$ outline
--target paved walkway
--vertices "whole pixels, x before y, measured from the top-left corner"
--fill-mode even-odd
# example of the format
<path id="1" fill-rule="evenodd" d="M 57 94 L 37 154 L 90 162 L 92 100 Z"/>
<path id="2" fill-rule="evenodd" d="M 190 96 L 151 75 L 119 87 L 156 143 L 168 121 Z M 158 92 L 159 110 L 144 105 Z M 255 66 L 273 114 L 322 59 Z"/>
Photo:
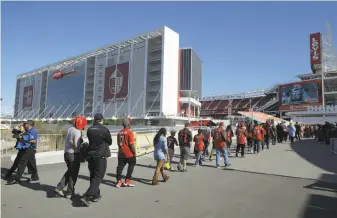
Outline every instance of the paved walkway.
<path id="1" fill-rule="evenodd" d="M 88 217 L 127 217 L 155 218 L 159 217 L 196 218 L 217 218 L 228 216 L 232 218 L 240 217 L 265 218 L 323 217 L 332 218 L 337 217 L 337 183 L 323 182 L 312 179 L 328 180 L 337 182 L 336 176 L 337 155 L 332 155 L 325 145 L 317 144 L 310 139 L 292 144 L 279 144 L 264 152 L 259 155 L 247 154 L 245 158 L 231 158 L 232 166 L 225 170 L 215 168 L 215 161 L 207 161 L 203 167 L 190 167 L 188 173 L 174 172 L 169 172 L 170 180 L 155 187 L 150 185 L 154 170 L 154 162 L 151 154 L 138 159 L 133 179 L 138 187 L 114 189 L 115 179 L 115 173 L 117 161 L 115 158 L 109 159 L 107 173 L 101 186 L 101 190 L 103 197 L 99 203 L 92 203 L 88 209 L 81 206 L 78 196 L 71 200 L 55 196 L 53 192 L 55 186 L 65 171 L 65 164 L 58 164 L 39 166 L 40 183 L 23 183 L 23 185 L 5 185 L 5 181 L 1 182 L 2 217 L 7 218 L 14 217 L 41 218 L 48 217 L 52 218 L 67 217 L 77 218 Z M 82 164 L 79 179 L 76 186 L 76 192 L 83 193 L 89 186 L 87 164 Z M 2 172 L 11 165 L 8 159 L 2 158 Z M 188 162 L 193 163 L 194 159 Z"/>

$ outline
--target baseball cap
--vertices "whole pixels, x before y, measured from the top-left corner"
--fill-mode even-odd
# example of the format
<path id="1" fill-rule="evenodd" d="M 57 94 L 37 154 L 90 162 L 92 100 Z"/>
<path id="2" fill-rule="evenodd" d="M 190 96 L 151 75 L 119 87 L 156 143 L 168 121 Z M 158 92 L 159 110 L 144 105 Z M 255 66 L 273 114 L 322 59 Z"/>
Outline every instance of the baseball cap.
<path id="1" fill-rule="evenodd" d="M 185 124 L 185 127 L 189 127 L 190 125 L 187 121 Z"/>
<path id="2" fill-rule="evenodd" d="M 96 113 L 94 116 L 94 120 L 103 120 L 104 117 L 103 116 L 101 113 Z"/>
<path id="3" fill-rule="evenodd" d="M 126 127 L 129 125 L 129 120 L 127 119 L 123 119 L 122 124 L 125 128 Z"/>

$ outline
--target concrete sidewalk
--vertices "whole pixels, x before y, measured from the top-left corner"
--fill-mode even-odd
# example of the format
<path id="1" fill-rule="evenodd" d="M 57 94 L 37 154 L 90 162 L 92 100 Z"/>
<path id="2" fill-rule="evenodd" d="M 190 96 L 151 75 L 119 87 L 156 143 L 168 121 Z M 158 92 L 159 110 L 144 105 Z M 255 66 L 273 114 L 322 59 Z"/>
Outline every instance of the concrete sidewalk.
<path id="1" fill-rule="evenodd" d="M 328 175 L 337 175 L 337 156 L 330 152 L 327 145 L 319 144 L 313 140 L 305 139 L 304 140 L 292 143 L 282 143 L 274 146 L 270 144 L 270 149 L 262 152 L 258 155 L 247 153 L 245 158 L 231 158 L 232 165 L 229 169 L 249 172 L 254 172 L 266 174 L 277 175 L 309 179 L 316 179 L 337 182 L 337 177 Z M 324 174 L 324 179 L 321 175 Z"/>
<path id="2" fill-rule="evenodd" d="M 103 198 L 99 203 L 92 203 L 88 209 L 81 206 L 78 196 L 70 200 L 55 196 L 54 189 L 65 171 L 65 163 L 39 166 L 40 183 L 24 183 L 20 185 L 6 185 L 5 181 L 1 180 L 2 217 L 50 218 L 69 217 L 75 218 L 92 217 L 97 217 L 150 218 L 169 218 L 173 217 L 182 218 L 218 218 L 226 216 L 233 218 L 296 218 L 315 218 L 319 217 L 330 218 L 337 217 L 336 199 L 337 183 L 316 182 L 311 179 L 320 179 L 331 176 L 331 181 L 337 181 L 337 176 L 329 165 L 336 166 L 335 160 L 337 156 L 330 153 L 325 145 L 317 144 L 309 139 L 292 145 L 286 144 L 279 144 L 264 152 L 260 155 L 247 154 L 246 158 L 231 158 L 232 166 L 225 170 L 215 168 L 215 161 L 206 161 L 202 167 L 189 167 L 188 173 L 174 172 L 168 172 L 170 180 L 155 187 L 150 184 L 154 171 L 155 162 L 150 154 L 138 158 L 132 181 L 136 183 L 136 188 L 114 188 L 117 159 L 113 158 L 109 159 L 106 175 L 100 187 Z M 83 194 L 89 186 L 89 175 L 86 162 L 81 167 L 76 187 L 76 193 Z M 8 158 L 2 158 L 2 174 L 11 164 Z M 194 159 L 190 159 L 189 165 L 193 165 Z M 290 177 L 311 178 L 307 179 L 288 178 Z M 178 157 L 173 160 L 178 161 Z"/>

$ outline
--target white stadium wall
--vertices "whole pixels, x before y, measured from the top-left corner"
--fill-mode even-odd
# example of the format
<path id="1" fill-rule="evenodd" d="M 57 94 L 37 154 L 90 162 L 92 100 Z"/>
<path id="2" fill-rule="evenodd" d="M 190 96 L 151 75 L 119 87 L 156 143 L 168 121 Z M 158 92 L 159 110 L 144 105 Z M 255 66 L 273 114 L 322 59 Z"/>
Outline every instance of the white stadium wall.
<path id="1" fill-rule="evenodd" d="M 178 74 L 179 54 L 179 34 L 168 28 L 164 27 L 163 43 L 162 76 L 161 87 L 162 85 L 161 102 L 161 113 L 164 115 L 176 115 L 178 111 L 178 78 L 179 72 Z"/>
<path id="2" fill-rule="evenodd" d="M 97 112 L 102 113 L 106 118 L 125 116 L 137 117 L 165 115 L 178 115 L 179 65 L 179 34 L 168 28 L 164 27 L 158 30 L 153 31 L 123 42 L 99 49 L 94 52 L 85 54 L 52 64 L 18 76 L 15 102 L 16 118 L 26 119 L 31 118 L 66 118 L 81 114 L 85 116 L 92 116 Z M 29 109 L 21 112 L 23 108 L 27 103 L 27 98 L 24 104 L 24 90 L 26 98 L 33 96 L 32 101 L 28 101 Z M 39 112 L 31 117 L 22 116 L 25 112 L 28 116 L 29 110 Z M 59 78 L 53 78 L 54 73 L 60 74 Z"/>
<path id="3" fill-rule="evenodd" d="M 107 61 L 105 55 L 98 59 L 96 66 L 95 79 L 95 103 L 94 108 L 96 107 L 96 109 L 93 113 L 99 112 L 104 113 L 105 117 L 120 116 L 127 116 L 132 112 L 133 115 L 144 115 L 144 109 L 143 104 L 145 96 L 143 93 L 144 89 L 144 78 L 146 77 L 145 68 L 145 56 L 147 55 L 147 51 L 145 47 L 145 42 L 135 46 L 131 46 L 133 50 L 125 51 L 121 51 L 118 59 L 118 51 L 114 52 L 109 52 Z M 122 80 L 127 80 L 127 87 L 126 96 L 116 100 L 116 102 L 104 101 L 104 90 L 109 88 L 104 86 L 110 85 L 105 76 L 106 72 L 106 68 L 110 67 L 114 67 L 118 64 L 128 64 L 127 78 L 125 76 Z M 95 106 L 100 102 L 100 107 Z M 103 75 L 101 79 L 101 72 L 103 72 Z M 98 108 L 103 108 L 99 111 Z"/>

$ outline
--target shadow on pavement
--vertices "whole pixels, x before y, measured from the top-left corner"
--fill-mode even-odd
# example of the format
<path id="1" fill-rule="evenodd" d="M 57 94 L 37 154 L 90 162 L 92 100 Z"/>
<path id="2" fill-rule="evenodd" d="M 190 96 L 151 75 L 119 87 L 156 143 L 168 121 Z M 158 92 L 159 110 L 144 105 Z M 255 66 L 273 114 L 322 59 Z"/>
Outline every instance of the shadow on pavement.
<path id="1" fill-rule="evenodd" d="M 336 181 L 337 175 L 326 174 L 322 174 L 319 180 L 310 185 L 303 187 L 309 189 L 315 190 L 315 194 L 309 195 L 308 199 L 302 213 L 300 217 L 303 218 L 315 218 L 319 217 L 326 218 L 333 218 L 337 217 L 337 197 L 325 196 L 324 197 L 324 193 L 337 193 L 337 183 L 333 182 L 325 182 L 328 180 L 332 181 Z"/>
<path id="2" fill-rule="evenodd" d="M 316 218 L 320 217 L 325 218 L 336 218 L 337 216 L 337 206 L 336 208 L 337 202 L 337 198 L 333 197 L 314 194 L 311 194 L 309 198 L 303 212 L 300 217 L 305 218 Z"/>
<path id="3" fill-rule="evenodd" d="M 101 185 L 102 184 L 114 187 L 116 186 L 116 182 L 109 180 L 104 179 L 101 181 Z M 87 180 L 89 182 L 90 182 L 90 177 L 82 175 L 78 175 L 79 180 L 80 179 Z M 90 183 L 88 183 L 88 188 L 90 184 Z"/>
<path id="4" fill-rule="evenodd" d="M 329 150 L 329 148 L 325 145 L 316 143 L 315 140 L 301 140 L 303 141 L 298 141 L 292 144 L 291 143 L 291 148 L 300 156 L 312 164 L 324 170 L 337 174 L 337 155 L 332 154 Z"/>
<path id="5" fill-rule="evenodd" d="M 152 179 L 146 179 L 142 178 L 132 177 L 131 180 L 147 185 L 151 185 L 152 187 Z M 112 173 L 107 173 L 107 175 L 111 177 L 116 178 L 116 174 Z M 123 179 L 125 179 L 125 176 L 122 176 Z"/>

